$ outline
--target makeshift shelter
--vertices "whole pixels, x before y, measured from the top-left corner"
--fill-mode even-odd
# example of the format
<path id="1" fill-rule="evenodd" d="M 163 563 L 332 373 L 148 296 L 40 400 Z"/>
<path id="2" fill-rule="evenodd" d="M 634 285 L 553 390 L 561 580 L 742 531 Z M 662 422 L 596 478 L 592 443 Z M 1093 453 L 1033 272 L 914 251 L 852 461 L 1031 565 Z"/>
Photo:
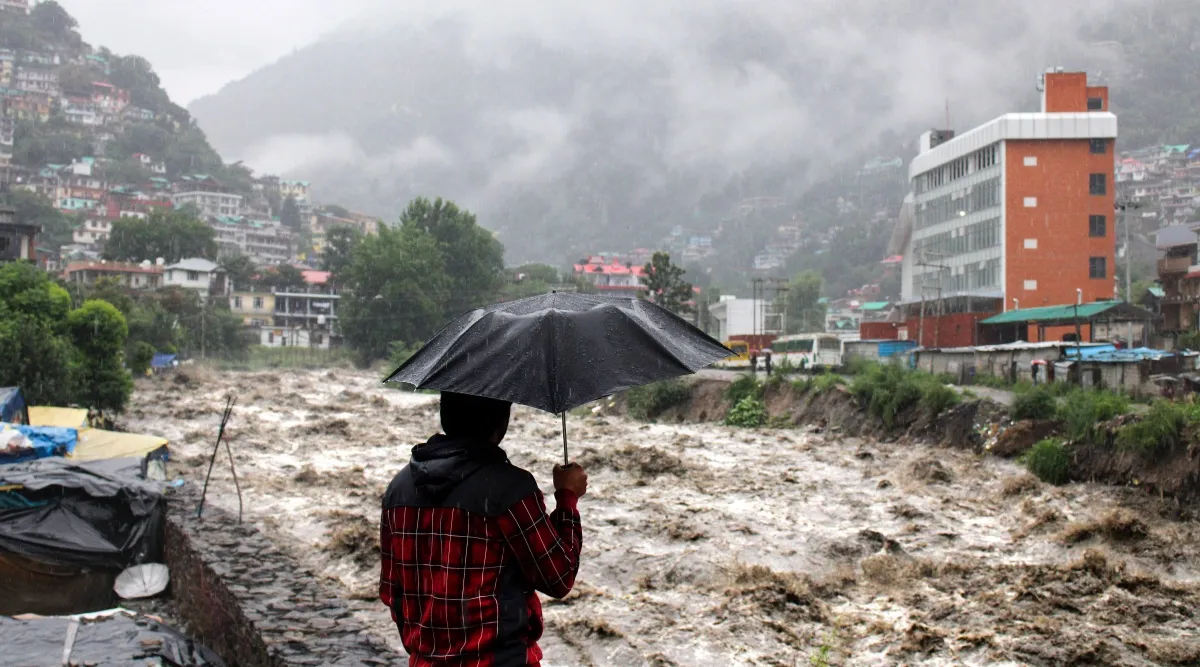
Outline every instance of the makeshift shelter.
<path id="1" fill-rule="evenodd" d="M 24 616 L 20 618 L 0 618 L 0 635 L 5 637 L 4 653 L 7 664 L 28 665 L 171 665 L 182 667 L 224 667 L 225 663 L 212 651 L 155 618 L 120 609 L 113 609 L 97 613 L 72 616 Z"/>
<path id="2" fill-rule="evenodd" d="M 168 440 L 157 436 L 109 431 L 98 429 L 80 429 L 78 433 L 78 443 L 68 458 L 81 461 L 133 457 L 166 459 Z"/>
<path id="3" fill-rule="evenodd" d="M 0 387 L 0 422 L 23 424 L 29 424 L 29 413 L 22 394 L 19 388 L 11 387 Z"/>
<path id="4" fill-rule="evenodd" d="M 1077 333 L 1081 341 L 1095 342 L 1097 329 L 1112 331 L 1113 325 L 1136 324 L 1135 339 L 1144 338 L 1155 318 L 1154 313 L 1122 301 L 1103 301 L 1097 302 L 1016 309 L 994 315 L 979 322 L 982 339 L 999 341 L 1006 343 L 1028 340 L 1032 342 L 1043 342 L 1061 340 L 1073 340 Z"/>
<path id="5" fill-rule="evenodd" d="M 177 354 L 157 353 L 153 355 L 150 365 L 152 369 L 157 370 L 174 367 L 177 358 Z"/>
<path id="6" fill-rule="evenodd" d="M 0 464 L 9 464 L 56 456 L 66 456 L 74 452 L 78 439 L 78 430 L 55 427 L 45 427 L 0 423 Z"/>
<path id="7" fill-rule="evenodd" d="M 133 458 L 80 462 L 59 458 L 48 458 L 0 467 L 0 616 L 25 613 L 66 614 L 111 608 L 117 603 L 113 585 L 120 572 L 129 566 L 149 562 L 161 562 L 165 499 L 157 486 L 145 480 L 146 460 Z"/>
<path id="8" fill-rule="evenodd" d="M 88 410 L 80 408 L 49 407 L 45 406 L 33 406 L 29 409 L 29 424 L 33 426 L 49 426 L 66 428 L 81 429 L 88 427 Z"/>

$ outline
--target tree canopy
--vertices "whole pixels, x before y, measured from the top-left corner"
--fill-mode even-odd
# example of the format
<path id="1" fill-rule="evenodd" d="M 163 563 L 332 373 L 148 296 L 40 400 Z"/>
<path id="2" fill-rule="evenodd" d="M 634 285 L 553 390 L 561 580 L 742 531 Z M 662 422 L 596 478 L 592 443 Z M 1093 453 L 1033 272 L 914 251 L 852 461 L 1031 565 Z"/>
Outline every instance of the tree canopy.
<path id="1" fill-rule="evenodd" d="M 335 281 L 339 280 L 351 263 L 354 249 L 362 240 L 363 235 L 356 228 L 342 225 L 335 227 L 327 231 L 325 244 L 322 251 L 321 264 L 322 269 L 332 273 Z"/>
<path id="2" fill-rule="evenodd" d="M 128 332 L 124 318 L 114 306 L 102 300 L 89 300 L 78 310 L 71 310 L 71 295 L 33 265 L 21 261 L 0 265 L 0 350 L 0 385 L 20 387 L 30 405 L 67 405 L 73 402 L 120 412 L 128 398 L 131 385 L 123 364 L 123 352 Z"/>
<path id="3" fill-rule="evenodd" d="M 340 315 L 341 328 L 347 344 L 356 350 L 359 361 L 364 363 L 388 357 L 390 345 L 395 342 L 411 344 L 423 342 L 443 323 L 446 298 L 454 281 L 446 274 L 437 240 L 418 225 L 404 225 L 398 228 L 380 227 L 378 234 L 365 237 L 353 250 L 352 259 L 342 278 L 344 287 Z"/>
<path id="4" fill-rule="evenodd" d="M 682 268 L 671 263 L 670 254 L 663 252 L 655 252 L 650 262 L 645 265 L 641 281 L 647 288 L 647 297 L 658 305 L 676 314 L 684 314 L 692 312 L 693 286 L 682 278 L 685 272 Z"/>
<path id="5" fill-rule="evenodd" d="M 296 199 L 290 195 L 283 200 L 280 215 L 280 222 L 284 225 L 296 231 L 300 230 L 302 226 L 301 214 Z"/>
<path id="6" fill-rule="evenodd" d="M 819 303 L 822 287 L 822 279 L 820 274 L 811 269 L 797 274 L 789 281 L 786 293 L 780 297 L 781 305 L 786 313 L 786 331 L 790 333 L 823 331 L 824 325 L 824 307 Z"/>
<path id="7" fill-rule="evenodd" d="M 115 261 L 135 261 L 163 259 L 168 263 L 178 262 L 182 259 L 196 257 L 216 259 L 218 248 L 213 230 L 201 220 L 185 211 L 168 211 L 156 210 L 145 219 L 123 218 L 114 223 L 103 253 L 105 259 Z"/>
<path id="8" fill-rule="evenodd" d="M 460 208 L 452 202 L 438 198 L 432 201 L 425 198 L 417 198 L 410 203 L 399 219 L 402 227 L 418 230 L 432 237 L 436 244 L 442 272 L 449 281 L 448 291 L 444 295 L 443 315 L 448 318 L 458 315 L 470 309 L 493 301 L 502 285 L 504 266 L 504 248 L 491 232 L 477 225 L 475 215 Z"/>

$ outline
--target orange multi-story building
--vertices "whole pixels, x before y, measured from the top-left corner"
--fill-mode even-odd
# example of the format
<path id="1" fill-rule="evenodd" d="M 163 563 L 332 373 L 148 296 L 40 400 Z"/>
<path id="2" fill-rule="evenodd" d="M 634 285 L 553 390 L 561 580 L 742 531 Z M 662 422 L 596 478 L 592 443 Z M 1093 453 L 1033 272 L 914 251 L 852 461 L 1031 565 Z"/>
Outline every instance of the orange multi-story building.
<path id="1" fill-rule="evenodd" d="M 1108 88 L 1088 86 L 1086 73 L 1050 71 L 1041 78 L 1042 108 L 1038 113 L 1009 113 L 957 137 L 949 130 L 927 132 L 921 139 L 921 150 L 910 166 L 912 219 L 902 263 L 902 297 L 916 326 L 908 326 L 910 338 L 922 333 L 922 345 L 976 344 L 973 322 L 981 315 L 1018 308 L 1075 303 L 1078 293 L 1087 302 L 1114 298 L 1114 143 L 1117 136 L 1117 117 L 1109 111 Z M 940 319 L 953 319 L 955 332 L 941 332 Z"/>

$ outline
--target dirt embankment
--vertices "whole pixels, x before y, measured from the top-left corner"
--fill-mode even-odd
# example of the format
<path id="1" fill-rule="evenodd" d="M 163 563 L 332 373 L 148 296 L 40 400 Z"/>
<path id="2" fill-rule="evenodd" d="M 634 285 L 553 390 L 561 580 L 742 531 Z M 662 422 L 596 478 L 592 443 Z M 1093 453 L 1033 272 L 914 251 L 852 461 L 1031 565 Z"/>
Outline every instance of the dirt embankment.
<path id="1" fill-rule="evenodd" d="M 765 385 L 763 392 L 763 400 L 771 416 L 794 426 L 809 426 L 847 436 L 870 437 L 887 440 L 908 439 L 965 449 L 983 449 L 987 424 L 1000 421 L 1004 415 L 1004 408 L 990 401 L 978 400 L 963 402 L 935 416 L 919 405 L 913 405 L 897 414 L 892 428 L 888 428 L 882 420 L 870 414 L 845 387 L 839 386 L 826 391 L 800 390 L 787 383 Z M 725 395 L 730 383 L 724 380 L 700 379 L 690 383 L 691 397 L 687 402 L 664 411 L 655 421 L 661 423 L 718 422 L 725 418 L 732 406 Z M 618 401 L 617 408 L 620 412 L 624 408 Z"/>
<path id="2" fill-rule="evenodd" d="M 891 428 L 871 413 L 843 385 L 825 391 L 803 390 L 784 383 L 764 386 L 763 400 L 772 419 L 837 435 L 874 438 L 887 441 L 910 441 L 976 451 L 1006 458 L 1016 458 L 1041 440 L 1061 434 L 1062 425 L 1055 420 L 1011 422 L 1004 407 L 990 400 L 966 400 L 936 415 L 917 402 L 897 414 Z M 1178 448 L 1153 458 L 1115 446 L 1116 424 L 1105 425 L 1094 442 L 1071 444 L 1070 479 L 1139 488 L 1161 497 L 1174 499 L 1178 505 L 1200 505 L 1200 443 Z M 723 420 L 732 406 L 725 395 L 730 383 L 724 380 L 698 379 L 690 384 L 691 396 L 687 402 L 664 411 L 656 421 L 663 423 L 709 422 Z M 1193 515 L 1180 509 L 1181 515 Z"/>

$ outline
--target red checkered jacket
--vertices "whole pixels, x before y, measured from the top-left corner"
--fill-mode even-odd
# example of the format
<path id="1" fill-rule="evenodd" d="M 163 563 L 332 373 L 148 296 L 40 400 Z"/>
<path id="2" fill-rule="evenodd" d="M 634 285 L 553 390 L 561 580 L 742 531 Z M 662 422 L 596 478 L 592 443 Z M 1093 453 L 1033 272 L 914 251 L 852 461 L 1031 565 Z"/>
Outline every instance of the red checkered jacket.
<path id="1" fill-rule="evenodd" d="M 582 533 L 574 493 L 556 492 L 557 509 L 547 514 L 541 493 L 531 474 L 510 464 L 501 448 L 439 435 L 413 449 L 412 461 L 394 478 L 382 501 L 380 598 L 390 608 L 413 667 L 495 667 L 538 666 L 542 655 L 536 643 L 542 632 L 541 604 L 535 590 L 560 599 L 571 590 L 578 570 Z"/>

